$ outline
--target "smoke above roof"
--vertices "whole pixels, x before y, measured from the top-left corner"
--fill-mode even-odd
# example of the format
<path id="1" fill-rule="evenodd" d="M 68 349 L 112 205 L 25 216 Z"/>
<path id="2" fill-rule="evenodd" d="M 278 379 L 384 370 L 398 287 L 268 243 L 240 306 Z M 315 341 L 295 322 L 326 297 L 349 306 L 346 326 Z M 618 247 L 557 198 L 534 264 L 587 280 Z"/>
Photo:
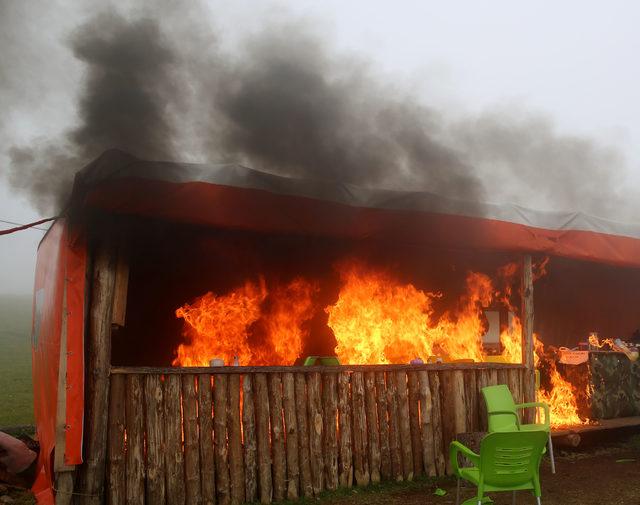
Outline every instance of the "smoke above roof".
<path id="1" fill-rule="evenodd" d="M 128 10 L 109 9 L 84 19 L 65 36 L 64 49 L 83 70 L 76 100 L 76 124 L 63 132 L 32 143 L 2 146 L 10 164 L 3 170 L 11 186 L 28 194 L 34 205 L 45 213 L 60 209 L 68 197 L 76 170 L 108 148 L 119 148 L 145 160 L 232 161 L 277 174 L 328 181 L 347 182 L 363 186 L 426 191 L 474 201 L 501 200 L 553 209 L 581 210 L 612 218 L 621 211 L 616 196 L 625 161 L 618 152 L 588 139 L 559 135 L 550 119 L 512 110 L 496 110 L 456 119 L 428 106 L 409 92 L 378 80 L 368 62 L 337 51 L 307 23 L 285 18 L 243 38 L 235 51 L 225 50 L 206 8 L 194 1 L 189 9 L 165 3 L 163 8 Z M 4 71 L 8 73 L 24 64 L 26 48 L 34 41 L 20 38 L 18 26 L 29 23 L 28 8 L 0 10 L 0 24 L 13 25 Z M 31 100 L 14 81 L 0 73 L 0 98 L 10 104 Z"/>

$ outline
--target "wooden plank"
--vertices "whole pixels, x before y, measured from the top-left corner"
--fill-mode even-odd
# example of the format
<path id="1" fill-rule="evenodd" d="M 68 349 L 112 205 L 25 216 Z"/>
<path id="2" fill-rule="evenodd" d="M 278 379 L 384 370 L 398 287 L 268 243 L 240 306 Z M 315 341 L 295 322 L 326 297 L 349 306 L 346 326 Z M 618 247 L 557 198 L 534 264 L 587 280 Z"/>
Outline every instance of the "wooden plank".
<path id="1" fill-rule="evenodd" d="M 301 493 L 305 498 L 309 498 L 313 496 L 313 491 L 310 462 L 309 435 L 309 427 L 307 409 L 308 401 L 307 396 L 305 375 L 301 373 L 295 373 L 296 416 L 299 436 L 298 438 L 300 475 L 300 489 Z"/>
<path id="2" fill-rule="evenodd" d="M 444 448 L 447 450 L 451 442 L 455 439 L 457 434 L 466 432 L 466 413 L 465 400 L 464 377 L 462 370 L 453 370 L 440 373 L 442 389 L 441 394 L 443 442 Z M 452 471 L 448 457 L 446 460 L 447 468 L 447 474 L 451 474 Z"/>
<path id="3" fill-rule="evenodd" d="M 282 378 L 283 388 L 283 397 L 284 419 L 286 438 L 286 452 L 287 484 L 286 495 L 288 500 L 297 500 L 299 496 L 300 467 L 299 460 L 298 426 L 297 422 L 296 413 L 295 379 L 293 373 L 285 373 Z"/>
<path id="4" fill-rule="evenodd" d="M 255 398 L 256 420 L 257 443 L 259 496 L 260 503 L 265 504 L 271 503 L 272 497 L 271 451 L 271 446 L 269 422 L 269 400 L 267 378 L 266 374 L 259 373 L 254 376 L 255 384 Z"/>
<path id="5" fill-rule="evenodd" d="M 299 372 L 307 374 L 312 373 L 321 373 L 360 372 L 419 371 L 423 370 L 430 371 L 480 369 L 525 368 L 519 364 L 514 364 L 474 362 L 475 363 L 434 363 L 419 365 L 350 365 L 328 366 L 243 366 L 233 367 L 229 366 L 219 367 L 111 367 L 111 374 L 126 374 L 130 373 L 143 374 L 193 374 L 198 373 L 227 374 L 270 373 L 294 373 Z"/>
<path id="6" fill-rule="evenodd" d="M 120 247 L 117 255 L 114 288 L 114 293 L 112 307 L 112 323 L 121 327 L 125 326 L 128 289 L 129 271 L 128 257 L 123 247 Z"/>
<path id="7" fill-rule="evenodd" d="M 228 402 L 228 375 L 216 374 L 214 378 L 214 455 L 216 474 L 216 502 L 222 505 L 229 505 L 231 502 L 230 487 L 230 479 L 227 434 Z"/>
<path id="8" fill-rule="evenodd" d="M 338 374 L 338 399 L 340 448 L 339 469 L 339 483 L 340 487 L 352 488 L 353 480 L 353 469 L 352 440 L 351 426 L 352 426 L 351 406 L 350 383 L 350 376 L 347 372 Z"/>
<path id="9" fill-rule="evenodd" d="M 284 443 L 284 433 L 282 403 L 282 382 L 280 374 L 270 374 L 268 378 L 271 431 L 271 435 L 273 484 L 273 497 L 274 501 L 282 501 L 285 497 L 286 475 L 286 459 Z"/>
<path id="10" fill-rule="evenodd" d="M 364 378 L 362 372 L 354 372 L 351 377 L 352 381 L 352 405 L 353 427 L 352 433 L 353 437 L 353 453 L 355 480 L 358 486 L 368 485 L 370 481 L 370 477 L 367 453 L 367 430 L 365 409 L 364 386 Z"/>
<path id="11" fill-rule="evenodd" d="M 318 373 L 309 373 L 307 377 L 308 412 L 309 426 L 309 440 L 310 462 L 312 485 L 315 497 L 324 489 L 324 469 L 322 449 L 323 421 L 320 389 L 321 381 L 321 375 Z"/>
<path id="12" fill-rule="evenodd" d="M 395 372 L 388 372 L 386 378 L 388 411 L 389 419 L 389 440 L 391 467 L 392 476 L 397 481 L 403 481 L 403 470 L 400 436 L 400 424 L 398 409 L 397 389 L 395 376 Z"/>
<path id="13" fill-rule="evenodd" d="M 535 382 L 534 373 L 535 368 L 534 351 L 534 294 L 532 264 L 532 258 L 530 254 L 526 254 L 523 258 L 522 301 L 522 339 L 523 361 L 526 371 L 523 380 L 522 390 L 525 402 L 532 402 L 536 400 Z M 534 422 L 535 409 L 526 409 L 524 416 L 524 422 L 529 423 Z"/>
<path id="14" fill-rule="evenodd" d="M 478 407 L 478 411 L 479 431 L 488 431 L 487 413 L 486 404 L 483 397 L 482 393 L 482 389 L 487 386 L 491 385 L 490 380 L 489 374 L 487 370 L 479 370 L 477 373 L 477 385 Z"/>
<path id="15" fill-rule="evenodd" d="M 375 483 L 380 482 L 381 453 L 380 450 L 380 436 L 378 426 L 378 417 L 376 401 L 375 378 L 375 372 L 367 372 L 364 374 L 365 384 L 365 410 L 367 422 L 368 444 L 368 456 L 370 476 L 371 482 Z"/>
<path id="16" fill-rule="evenodd" d="M 245 502 L 245 478 L 242 441 L 242 433 L 240 407 L 240 376 L 235 374 L 228 377 L 229 396 L 228 397 L 228 421 L 227 425 L 228 433 L 228 437 L 230 476 L 231 490 L 230 488 L 231 502 L 234 505 L 238 505 Z"/>
<path id="17" fill-rule="evenodd" d="M 164 433 L 163 386 L 160 376 L 147 374 L 144 378 L 144 397 L 146 412 L 145 420 L 146 430 L 146 463 L 147 467 L 146 480 L 146 503 L 151 504 L 157 504 L 161 505 L 165 503 L 165 480 L 164 447 Z M 112 379 L 112 388 L 115 383 Z"/>
<path id="18" fill-rule="evenodd" d="M 257 448 L 256 425 L 253 380 L 251 374 L 243 375 L 242 385 L 243 397 L 243 408 L 242 412 L 243 424 L 244 451 L 245 473 L 245 495 L 247 502 L 251 503 L 256 501 L 257 497 Z"/>
<path id="19" fill-rule="evenodd" d="M 516 369 L 507 371 L 507 377 L 509 388 L 512 393 L 515 403 L 524 403 L 523 399 L 522 382 L 522 375 L 520 371 Z"/>
<path id="20" fill-rule="evenodd" d="M 432 421 L 433 413 L 433 405 L 430 388 L 428 373 L 424 371 L 417 372 L 418 378 L 418 385 L 420 405 L 420 432 L 423 450 L 423 457 L 424 471 L 428 477 L 435 477 L 437 474 L 433 434 L 433 425 Z"/>
<path id="21" fill-rule="evenodd" d="M 478 412 L 478 404 L 477 375 L 475 370 L 464 370 L 463 375 L 465 394 L 466 432 L 475 432 L 480 431 Z"/>
<path id="22" fill-rule="evenodd" d="M 113 376 L 111 380 L 109 408 L 109 420 L 108 424 L 109 434 L 107 485 L 107 505 L 124 505 L 126 501 L 125 458 L 125 399 L 126 395 L 125 376 Z"/>
<path id="23" fill-rule="evenodd" d="M 437 372 L 429 373 L 429 382 L 431 390 L 431 395 L 433 407 L 432 413 L 433 435 L 434 449 L 437 474 L 439 476 L 445 475 L 446 467 L 446 460 L 445 455 L 448 455 L 448 445 L 445 449 L 442 422 L 442 406 L 440 386 L 440 374 Z"/>
<path id="24" fill-rule="evenodd" d="M 325 474 L 325 487 L 329 490 L 335 490 L 338 486 L 338 456 L 337 433 L 337 378 L 336 374 L 325 374 L 323 377 L 322 400 L 323 408 L 323 455 Z"/>
<path id="25" fill-rule="evenodd" d="M 212 377 L 208 374 L 198 374 L 198 402 L 199 410 L 198 414 L 200 441 L 200 467 L 203 505 L 215 505 L 216 500 L 215 481 L 215 462 L 214 449 L 213 426 L 212 389 Z"/>
<path id="26" fill-rule="evenodd" d="M 411 438 L 412 442 L 413 468 L 414 476 L 422 475 L 424 466 L 422 440 L 420 428 L 420 408 L 418 372 L 410 372 L 407 374 L 408 380 L 409 418 L 410 422 Z"/>
<path id="27" fill-rule="evenodd" d="M 111 333 L 112 307 L 115 278 L 115 257 L 112 248 L 102 245 L 97 247 L 93 262 L 91 285 L 91 303 L 88 313 L 86 347 L 86 357 L 84 437 L 84 463 L 79 470 L 78 501 L 80 505 L 101 505 L 104 493 L 106 459 L 108 402 L 109 396 L 109 377 L 111 350 Z"/>
<path id="28" fill-rule="evenodd" d="M 398 399 L 398 409 L 400 433 L 400 442 L 402 457 L 403 475 L 404 479 L 409 481 L 413 479 L 413 457 L 409 409 L 408 400 L 407 375 L 405 371 L 399 371 L 394 374 L 395 376 Z"/>
<path id="29" fill-rule="evenodd" d="M 167 505 L 185 505 L 184 460 L 182 442 L 181 397 L 181 379 L 179 375 L 170 375 L 165 377 L 164 388 L 164 408 L 165 430 L 164 435 L 166 447 L 164 451 L 166 479 L 166 493 Z"/>
<path id="30" fill-rule="evenodd" d="M 182 375 L 183 418 L 185 465 L 185 477 L 186 505 L 199 505 L 201 501 L 200 460 L 200 448 L 198 430 L 197 398 L 196 394 L 195 385 L 196 376 L 192 375 Z"/>
<path id="31" fill-rule="evenodd" d="M 127 437 L 126 446 L 126 505 L 141 505 L 145 503 L 145 476 L 144 453 L 144 421 L 142 405 L 143 405 L 143 392 L 142 377 L 138 375 L 129 375 L 126 379 L 126 433 Z"/>
<path id="32" fill-rule="evenodd" d="M 389 431 L 388 408 L 386 387 L 385 380 L 385 376 L 383 372 L 375 372 L 376 399 L 379 431 L 380 447 L 380 471 L 381 479 L 392 479 L 391 464 L 391 458 L 389 444 Z"/>

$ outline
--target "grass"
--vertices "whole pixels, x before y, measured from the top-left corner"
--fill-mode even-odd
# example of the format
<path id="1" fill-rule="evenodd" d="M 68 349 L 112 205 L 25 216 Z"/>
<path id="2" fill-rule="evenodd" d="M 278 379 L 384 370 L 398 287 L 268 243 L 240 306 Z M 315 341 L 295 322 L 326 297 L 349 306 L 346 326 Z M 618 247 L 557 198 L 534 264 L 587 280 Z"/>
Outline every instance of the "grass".
<path id="1" fill-rule="evenodd" d="M 0 295 L 0 427 L 33 424 L 33 400 L 31 370 L 31 347 L 30 343 L 31 323 L 31 296 Z"/>

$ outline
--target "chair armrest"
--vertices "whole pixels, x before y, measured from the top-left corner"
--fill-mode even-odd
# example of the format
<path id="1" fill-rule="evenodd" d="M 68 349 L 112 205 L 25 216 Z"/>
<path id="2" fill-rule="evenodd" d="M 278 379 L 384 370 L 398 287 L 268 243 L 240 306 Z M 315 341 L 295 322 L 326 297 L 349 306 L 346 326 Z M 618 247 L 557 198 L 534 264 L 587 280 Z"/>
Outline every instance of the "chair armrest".
<path id="1" fill-rule="evenodd" d="M 496 411 L 488 412 L 488 417 L 495 415 L 512 415 L 514 416 L 517 428 L 520 430 L 520 421 L 518 416 L 516 412 L 508 410 L 506 411 Z"/>
<path id="2" fill-rule="evenodd" d="M 516 409 L 535 408 L 541 408 L 545 411 L 544 421 L 542 424 L 548 428 L 550 425 L 550 419 L 549 404 L 542 402 L 527 402 L 529 403 L 524 403 L 516 405 Z"/>
<path id="3" fill-rule="evenodd" d="M 455 475 L 459 475 L 459 471 L 458 454 L 461 453 L 470 460 L 471 460 L 474 465 L 479 466 L 480 464 L 480 456 L 459 442 L 457 441 L 452 441 L 450 445 L 450 463 Z"/>

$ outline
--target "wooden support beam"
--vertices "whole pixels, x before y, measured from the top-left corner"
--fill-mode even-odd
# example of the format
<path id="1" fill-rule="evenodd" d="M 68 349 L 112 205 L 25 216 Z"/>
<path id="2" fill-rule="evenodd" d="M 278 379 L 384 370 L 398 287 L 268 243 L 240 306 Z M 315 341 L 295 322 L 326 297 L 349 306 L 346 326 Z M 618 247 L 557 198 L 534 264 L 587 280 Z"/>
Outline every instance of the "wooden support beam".
<path id="1" fill-rule="evenodd" d="M 81 505 L 101 505 L 104 501 L 104 492 L 107 434 L 107 418 L 109 401 L 109 380 L 111 349 L 111 327 L 116 265 L 116 256 L 112 248 L 104 244 L 99 244 L 94 255 L 91 288 L 91 303 L 88 313 L 86 345 L 86 383 L 85 423 L 84 463 L 80 471 L 80 481 L 78 501 Z"/>
<path id="2" fill-rule="evenodd" d="M 115 269 L 115 278 L 114 293 L 112 307 L 112 323 L 117 326 L 124 327 L 125 325 L 129 275 L 129 269 L 128 256 L 125 251 L 124 247 L 121 246 L 118 251 Z"/>
<path id="3" fill-rule="evenodd" d="M 536 400 L 535 382 L 534 348 L 534 336 L 533 332 L 534 322 L 534 300 L 532 263 L 532 259 L 531 255 L 525 255 L 523 259 L 522 300 L 522 339 L 523 363 L 525 366 L 525 372 L 522 385 L 524 400 L 526 402 L 531 402 Z M 524 420 L 528 423 L 533 422 L 534 410 L 528 408 L 524 415 Z"/>

